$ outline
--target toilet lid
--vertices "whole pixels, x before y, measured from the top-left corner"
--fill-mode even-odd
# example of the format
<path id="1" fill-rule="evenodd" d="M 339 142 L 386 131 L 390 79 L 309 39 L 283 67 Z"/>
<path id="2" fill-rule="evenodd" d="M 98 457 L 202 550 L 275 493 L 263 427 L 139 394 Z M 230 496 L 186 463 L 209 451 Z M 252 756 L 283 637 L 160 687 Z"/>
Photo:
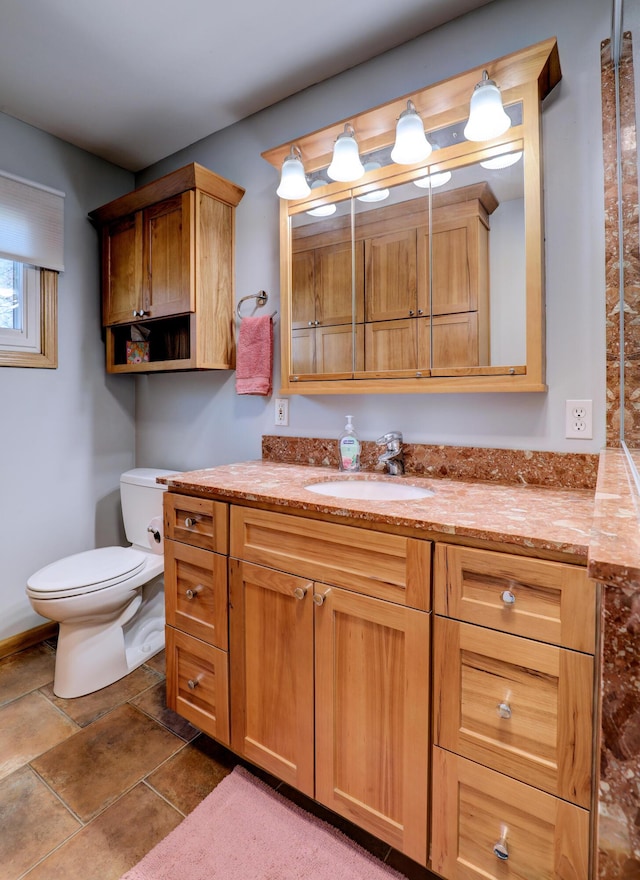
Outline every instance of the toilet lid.
<path id="1" fill-rule="evenodd" d="M 69 593 L 80 591 L 86 592 L 88 588 L 100 589 L 120 582 L 136 574 L 145 565 L 146 555 L 132 548 L 114 547 L 105 547 L 91 550 L 63 558 L 39 570 L 28 580 L 27 585 L 31 590 L 42 593 L 64 592 Z"/>

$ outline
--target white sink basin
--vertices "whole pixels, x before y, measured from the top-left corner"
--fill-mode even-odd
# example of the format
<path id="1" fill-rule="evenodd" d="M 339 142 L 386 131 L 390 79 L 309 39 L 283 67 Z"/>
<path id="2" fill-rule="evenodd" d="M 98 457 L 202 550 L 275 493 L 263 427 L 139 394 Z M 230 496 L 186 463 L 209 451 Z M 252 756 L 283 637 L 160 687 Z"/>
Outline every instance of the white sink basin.
<path id="1" fill-rule="evenodd" d="M 318 494 L 346 499 L 361 500 L 383 500 L 392 501 L 420 499 L 434 495 L 433 491 L 402 482 L 391 482 L 368 479 L 347 478 L 345 479 L 314 483 L 306 485 L 305 489 Z"/>

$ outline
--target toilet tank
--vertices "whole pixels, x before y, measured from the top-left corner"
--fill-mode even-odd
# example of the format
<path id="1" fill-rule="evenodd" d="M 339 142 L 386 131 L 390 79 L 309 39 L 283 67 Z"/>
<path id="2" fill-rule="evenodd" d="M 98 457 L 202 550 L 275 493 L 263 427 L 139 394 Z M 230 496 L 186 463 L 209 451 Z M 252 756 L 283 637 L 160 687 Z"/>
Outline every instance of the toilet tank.
<path id="1" fill-rule="evenodd" d="M 121 505 L 125 531 L 127 539 L 130 543 L 145 548 L 149 547 L 148 528 L 152 520 L 159 518 L 160 522 L 159 528 L 162 533 L 163 501 L 163 494 L 166 490 L 166 486 L 156 483 L 156 477 L 174 474 L 175 470 L 147 468 L 135 468 L 122 474 L 120 480 Z"/>

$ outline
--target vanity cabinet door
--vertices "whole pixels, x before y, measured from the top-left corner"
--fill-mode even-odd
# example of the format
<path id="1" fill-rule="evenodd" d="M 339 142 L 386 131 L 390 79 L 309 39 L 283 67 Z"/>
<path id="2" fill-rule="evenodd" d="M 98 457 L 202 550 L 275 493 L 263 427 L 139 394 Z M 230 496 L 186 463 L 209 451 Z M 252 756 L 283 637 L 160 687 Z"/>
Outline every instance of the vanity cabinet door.
<path id="1" fill-rule="evenodd" d="M 203 640 L 225 651 L 228 649 L 228 616 L 227 557 L 167 539 L 164 546 L 165 570 L 165 599 L 167 624 Z"/>
<path id="2" fill-rule="evenodd" d="M 312 583 L 304 579 L 231 558 L 230 563 L 230 627 L 232 748 L 252 762 L 308 795 L 314 797 L 313 622 Z"/>
<path id="3" fill-rule="evenodd" d="M 589 809 L 591 801 L 594 658 L 588 655 L 436 616 L 434 624 L 434 744 Z"/>
<path id="4" fill-rule="evenodd" d="M 425 866 L 427 854 L 429 703 L 429 614 L 317 583 L 314 587 L 316 654 L 316 799 Z"/>
<path id="5" fill-rule="evenodd" d="M 166 630 L 167 706 L 206 733 L 226 745 L 230 745 L 228 653 L 167 625 Z"/>
<path id="6" fill-rule="evenodd" d="M 595 643 L 595 583 L 589 580 L 585 569 L 578 566 L 522 557 L 510 554 L 441 544 L 437 544 L 435 557 L 434 608 L 438 614 L 541 641 L 593 654 Z"/>
<path id="7" fill-rule="evenodd" d="M 434 807 L 431 852 L 433 870 L 448 880 L 586 880 L 589 876 L 589 812 L 576 806 L 441 749 L 434 747 L 433 770 Z M 501 856 L 495 852 L 500 847 Z"/>

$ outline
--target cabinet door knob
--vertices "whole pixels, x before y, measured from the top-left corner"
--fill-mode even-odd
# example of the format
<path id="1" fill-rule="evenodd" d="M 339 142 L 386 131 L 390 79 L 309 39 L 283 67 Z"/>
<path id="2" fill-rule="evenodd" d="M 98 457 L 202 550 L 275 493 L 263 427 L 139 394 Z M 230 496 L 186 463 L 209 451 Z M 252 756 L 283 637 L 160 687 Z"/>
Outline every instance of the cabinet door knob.
<path id="1" fill-rule="evenodd" d="M 414 310 L 410 309 L 409 312 L 409 316 L 414 316 L 415 313 Z"/>
<path id="2" fill-rule="evenodd" d="M 312 321 L 308 321 L 308 325 L 309 327 L 313 327 L 314 326 L 314 322 Z"/>
<path id="3" fill-rule="evenodd" d="M 301 587 L 298 587 L 294 589 L 293 594 L 296 599 L 301 600 L 305 598 L 307 590 Z"/>
<path id="4" fill-rule="evenodd" d="M 497 711 L 499 716 L 504 719 L 510 719 L 512 715 L 512 711 L 510 706 L 507 702 L 502 702 L 497 705 Z"/>
<path id="5" fill-rule="evenodd" d="M 321 606 L 323 605 L 325 600 L 325 596 L 321 594 L 315 593 L 313 595 L 313 601 L 317 606 Z"/>
<path id="6" fill-rule="evenodd" d="M 194 528 L 197 522 L 198 521 L 196 517 L 188 517 L 184 519 L 184 524 L 186 528 Z"/>
<path id="7" fill-rule="evenodd" d="M 198 585 L 192 589 L 187 589 L 185 593 L 187 599 L 191 600 L 197 598 L 198 595 L 203 589 L 202 585 Z"/>
<path id="8" fill-rule="evenodd" d="M 501 837 L 494 845 L 493 850 L 494 854 L 501 860 L 507 860 L 509 856 L 507 842 L 507 829 L 503 827 Z"/>
<path id="9" fill-rule="evenodd" d="M 136 317 L 138 316 L 138 312 L 135 308 L 133 311 L 133 316 Z"/>
<path id="10" fill-rule="evenodd" d="M 200 677 L 199 677 L 195 679 L 189 679 L 187 682 L 188 686 L 190 690 L 195 690 L 195 688 L 199 685 Z"/>
<path id="11" fill-rule="evenodd" d="M 516 601 L 516 598 L 514 594 L 511 590 L 506 590 L 501 593 L 501 598 L 504 604 L 509 607 L 514 605 Z"/>

